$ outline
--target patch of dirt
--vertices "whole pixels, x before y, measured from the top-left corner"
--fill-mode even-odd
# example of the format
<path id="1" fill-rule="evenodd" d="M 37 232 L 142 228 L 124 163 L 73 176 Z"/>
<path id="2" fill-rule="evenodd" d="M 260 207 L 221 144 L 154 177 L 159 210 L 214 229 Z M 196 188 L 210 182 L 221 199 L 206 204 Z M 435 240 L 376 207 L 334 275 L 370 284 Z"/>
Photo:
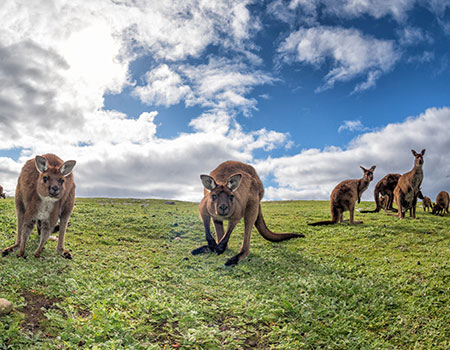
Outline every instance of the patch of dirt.
<path id="1" fill-rule="evenodd" d="M 62 300 L 58 298 L 49 298 L 44 295 L 36 293 L 32 291 L 25 290 L 21 293 L 25 300 L 26 304 L 20 311 L 25 314 L 25 318 L 20 325 L 23 330 L 29 331 L 34 334 L 41 332 L 46 335 L 49 336 L 48 334 L 45 334 L 45 322 L 47 319 L 44 314 L 51 309 L 57 310 L 65 316 L 65 313 L 58 307 L 54 305 Z"/>
<path id="2" fill-rule="evenodd" d="M 83 309 L 77 306 L 75 307 L 77 310 L 77 315 L 81 317 L 81 318 L 85 318 L 85 319 L 90 317 L 91 316 L 91 312 L 88 310 Z"/>

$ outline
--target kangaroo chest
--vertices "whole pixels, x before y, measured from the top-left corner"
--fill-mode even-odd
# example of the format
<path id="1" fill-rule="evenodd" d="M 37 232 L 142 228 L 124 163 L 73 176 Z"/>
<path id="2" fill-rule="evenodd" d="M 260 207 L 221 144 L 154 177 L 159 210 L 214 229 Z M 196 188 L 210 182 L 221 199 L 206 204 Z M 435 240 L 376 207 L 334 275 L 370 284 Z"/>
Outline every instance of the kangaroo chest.
<path id="1" fill-rule="evenodd" d="M 49 198 L 43 198 L 38 206 L 36 214 L 36 219 L 39 220 L 48 220 L 48 219 L 56 204 L 57 200 Z"/>
<path id="2" fill-rule="evenodd" d="M 412 177 L 410 185 L 411 187 L 410 191 L 408 191 L 405 195 L 405 201 L 409 203 L 412 203 L 415 197 L 419 191 L 420 187 L 423 177 L 423 173 L 417 173 Z"/>

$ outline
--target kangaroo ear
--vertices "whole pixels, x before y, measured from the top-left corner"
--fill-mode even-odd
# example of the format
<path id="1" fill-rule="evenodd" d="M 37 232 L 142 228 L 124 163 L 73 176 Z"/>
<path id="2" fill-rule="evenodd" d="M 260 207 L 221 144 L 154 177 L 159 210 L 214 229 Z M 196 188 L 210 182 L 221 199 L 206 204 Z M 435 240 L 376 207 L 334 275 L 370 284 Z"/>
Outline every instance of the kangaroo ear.
<path id="1" fill-rule="evenodd" d="M 375 165 L 371 167 L 370 170 L 371 171 L 373 172 L 375 170 L 376 166 Z"/>
<path id="2" fill-rule="evenodd" d="M 232 192 L 236 191 L 239 186 L 241 182 L 242 176 L 242 174 L 235 174 L 230 177 L 228 181 L 227 186 Z"/>
<path id="3" fill-rule="evenodd" d="M 201 180 L 204 187 L 205 188 L 210 191 L 211 191 L 218 186 L 217 185 L 215 181 L 211 176 L 207 175 L 200 175 Z"/>
<path id="4" fill-rule="evenodd" d="M 415 150 L 411 150 L 412 153 L 415 157 L 417 154 Z"/>
<path id="5" fill-rule="evenodd" d="M 366 169 L 362 166 L 359 167 L 365 172 L 368 170 Z"/>
<path id="6" fill-rule="evenodd" d="M 422 157 L 425 153 L 426 149 L 424 149 L 421 151 Z"/>
<path id="7" fill-rule="evenodd" d="M 60 167 L 60 171 L 61 173 L 64 177 L 69 175 L 72 171 L 76 163 L 76 161 L 74 160 L 70 160 L 63 163 L 64 164 Z"/>
<path id="8" fill-rule="evenodd" d="M 43 173 L 48 170 L 48 162 L 46 158 L 42 156 L 36 156 L 35 159 L 35 165 L 37 170 L 41 173 Z"/>

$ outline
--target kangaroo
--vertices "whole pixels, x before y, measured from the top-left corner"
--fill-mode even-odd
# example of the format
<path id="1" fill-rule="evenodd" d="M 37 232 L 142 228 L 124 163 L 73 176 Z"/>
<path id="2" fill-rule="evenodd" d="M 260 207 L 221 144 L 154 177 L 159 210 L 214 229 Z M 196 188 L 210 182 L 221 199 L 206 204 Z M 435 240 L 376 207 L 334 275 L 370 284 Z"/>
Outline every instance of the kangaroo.
<path id="1" fill-rule="evenodd" d="M 316 222 L 307 224 L 311 226 L 335 224 L 339 222 L 343 222 L 343 211 L 350 211 L 350 224 L 358 224 L 363 222 L 357 221 L 359 222 L 354 221 L 354 212 L 356 201 L 360 203 L 362 193 L 366 190 L 373 179 L 373 173 L 376 167 L 377 166 L 373 166 L 369 169 L 366 169 L 360 165 L 360 167 L 364 172 L 363 178 L 358 179 L 345 180 L 338 184 L 333 190 L 330 197 L 330 205 L 332 220 Z"/>
<path id="2" fill-rule="evenodd" d="M 72 259 L 71 253 L 64 248 L 64 239 L 69 218 L 73 210 L 75 198 L 75 184 L 73 178 L 72 170 L 76 163 L 73 159 L 65 162 L 53 154 L 47 154 L 30 159 L 26 162 L 19 176 L 15 196 L 15 201 L 17 217 L 17 238 L 15 244 L 3 250 L 2 256 L 5 256 L 19 248 L 17 257 L 25 257 L 25 245 L 36 223 L 40 232 L 40 243 L 34 254 L 36 258 L 40 257 L 44 245 L 57 224 L 58 218 L 60 219 L 58 243 L 56 248 L 58 253 L 65 258 Z"/>
<path id="3" fill-rule="evenodd" d="M 411 151 L 415 158 L 414 168 L 411 171 L 404 174 L 400 177 L 397 185 L 394 190 L 394 199 L 398 209 L 398 217 L 402 220 L 404 217 L 404 213 L 410 208 L 410 215 L 412 218 L 416 218 L 416 205 L 420 190 L 420 188 L 423 178 L 423 172 L 422 168 L 424 162 L 423 157 L 426 151 L 424 148 L 419 154 L 414 150 Z"/>
<path id="4" fill-rule="evenodd" d="M 374 195 L 376 206 L 375 210 L 361 210 L 361 213 L 375 213 L 380 211 L 381 209 L 395 211 L 392 205 L 393 203 L 393 192 L 397 184 L 401 174 L 390 173 L 383 177 L 376 185 L 374 191 Z M 386 207 L 383 207 L 382 202 L 380 202 L 380 195 L 384 197 L 388 196 L 387 199 Z"/>
<path id="5" fill-rule="evenodd" d="M 389 200 L 390 202 L 390 196 L 386 194 L 387 195 L 381 195 L 380 193 L 379 198 L 379 202 L 381 206 L 382 209 L 386 211 L 388 210 Z"/>
<path id="6" fill-rule="evenodd" d="M 5 200 L 6 196 L 3 190 L 3 188 L 0 184 L 0 199 L 2 196 Z"/>
<path id="7" fill-rule="evenodd" d="M 441 214 L 441 216 L 445 216 L 445 213 L 449 214 L 449 204 L 450 200 L 448 192 L 444 191 L 440 191 L 436 198 L 436 203 L 433 208 L 432 213 L 436 215 Z"/>
<path id="8" fill-rule="evenodd" d="M 426 196 L 425 195 L 422 201 L 423 210 L 425 211 L 429 211 L 429 209 L 432 210 L 432 203 L 430 198 Z"/>
<path id="9" fill-rule="evenodd" d="M 240 220 L 244 217 L 244 233 L 243 242 L 239 253 L 226 261 L 225 266 L 236 265 L 249 255 L 251 231 L 254 224 L 262 236 L 269 241 L 276 242 L 298 237 L 304 237 L 304 234 L 284 233 L 274 233 L 267 228 L 263 216 L 260 203 L 264 194 L 263 185 L 254 168 L 250 165 L 235 161 L 227 161 L 221 164 L 208 175 L 200 175 L 204 190 L 204 197 L 199 206 L 199 211 L 205 230 L 207 244 L 191 251 L 193 255 L 204 253 L 215 252 L 220 255 L 226 250 L 231 233 Z M 216 240 L 212 237 L 210 229 L 210 222 L 212 218 L 216 235 Z M 223 221 L 228 219 L 228 225 L 226 233 L 224 233 Z"/>

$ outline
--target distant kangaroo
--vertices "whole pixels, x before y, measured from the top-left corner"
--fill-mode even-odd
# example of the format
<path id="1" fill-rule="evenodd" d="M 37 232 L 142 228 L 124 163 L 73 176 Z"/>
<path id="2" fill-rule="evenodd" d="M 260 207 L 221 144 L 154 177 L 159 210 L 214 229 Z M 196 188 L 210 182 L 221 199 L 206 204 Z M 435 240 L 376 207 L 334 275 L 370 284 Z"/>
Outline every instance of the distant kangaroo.
<path id="1" fill-rule="evenodd" d="M 432 213 L 436 215 L 441 214 L 441 216 L 445 216 L 445 213 L 449 214 L 449 204 L 450 200 L 448 192 L 444 191 L 440 191 L 436 198 L 436 203 L 433 208 Z"/>
<path id="2" fill-rule="evenodd" d="M 235 265 L 249 255 L 251 231 L 254 224 L 262 236 L 269 241 L 276 242 L 298 237 L 305 237 L 301 234 L 285 233 L 273 233 L 266 226 L 261 209 L 261 203 L 264 193 L 263 184 L 252 166 L 236 161 L 226 161 L 220 165 L 208 175 L 200 175 L 204 188 L 204 196 L 199 207 L 200 214 L 205 230 L 207 244 L 191 251 L 193 255 L 204 253 L 215 252 L 221 255 L 226 249 L 231 233 L 240 220 L 244 217 L 244 234 L 243 243 L 239 253 L 226 261 L 225 265 Z M 211 217 L 213 221 L 216 235 L 216 240 L 211 236 L 210 225 Z M 223 220 L 228 220 L 228 228 L 224 234 Z"/>
<path id="3" fill-rule="evenodd" d="M 423 210 L 425 211 L 429 211 L 428 209 L 432 210 L 432 203 L 430 198 L 426 196 L 425 195 L 422 201 Z"/>
<path id="4" fill-rule="evenodd" d="M 5 200 L 6 196 L 3 190 L 3 188 L 0 184 L 0 199 L 2 196 Z"/>
<path id="5" fill-rule="evenodd" d="M 316 222 L 307 224 L 313 226 L 334 224 L 339 222 L 343 222 L 343 211 L 350 211 L 350 224 L 363 223 L 354 221 L 354 211 L 356 202 L 360 203 L 362 193 L 366 190 L 373 179 L 373 173 L 376 167 L 377 166 L 373 166 L 368 170 L 361 166 L 361 168 L 364 172 L 363 178 L 359 179 L 344 180 L 336 186 L 332 192 L 330 198 L 330 205 L 332 220 Z"/>
<path id="6" fill-rule="evenodd" d="M 393 192 L 397 184 L 401 174 L 390 173 L 383 177 L 376 185 L 374 191 L 374 196 L 376 207 L 374 210 L 361 210 L 360 213 L 375 213 L 380 211 L 381 209 L 395 211 L 392 205 L 394 199 Z M 386 198 L 387 195 L 387 203 L 385 208 L 380 201 L 380 195 Z"/>
<path id="7" fill-rule="evenodd" d="M 394 199 L 398 208 L 398 217 L 402 220 L 404 217 L 404 213 L 410 208 L 410 216 L 415 219 L 416 215 L 416 206 L 421 184 L 423 179 L 423 172 L 422 168 L 424 162 L 423 157 L 425 153 L 425 149 L 423 149 L 420 154 L 413 150 L 411 151 L 415 158 L 414 168 L 411 171 L 406 173 L 401 176 L 395 189 L 394 190 Z"/>
<path id="8" fill-rule="evenodd" d="M 34 254 L 35 258 L 40 256 L 44 245 L 57 224 L 58 218 L 60 219 L 58 243 L 56 248 L 58 253 L 65 258 L 72 259 L 71 253 L 64 248 L 64 239 L 69 218 L 73 210 L 75 198 L 75 187 L 72 170 L 76 163 L 73 159 L 65 162 L 54 154 L 46 154 L 27 161 L 19 176 L 15 196 L 17 219 L 17 239 L 15 244 L 3 250 L 2 256 L 5 256 L 19 248 L 18 257 L 25 257 L 25 245 L 36 223 L 40 232 L 40 243 Z"/>

